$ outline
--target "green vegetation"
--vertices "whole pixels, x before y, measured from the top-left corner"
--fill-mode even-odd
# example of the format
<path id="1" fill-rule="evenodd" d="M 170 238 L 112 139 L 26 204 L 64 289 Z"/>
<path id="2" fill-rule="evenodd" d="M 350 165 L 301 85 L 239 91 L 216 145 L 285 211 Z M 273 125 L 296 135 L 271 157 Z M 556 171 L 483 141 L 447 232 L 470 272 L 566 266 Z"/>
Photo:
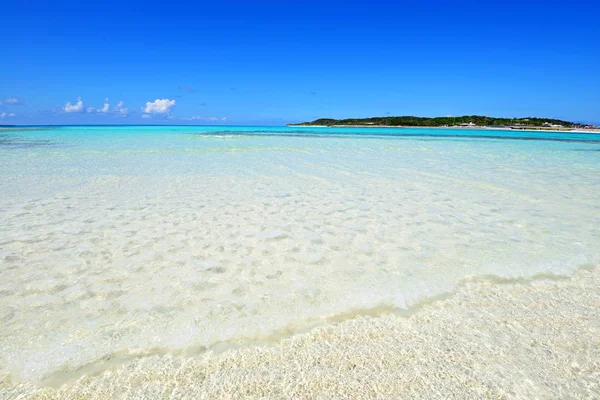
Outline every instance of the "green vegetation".
<path id="1" fill-rule="evenodd" d="M 466 124 L 473 124 L 477 126 L 486 126 L 490 127 L 499 126 L 516 126 L 539 127 L 554 125 L 560 125 L 566 128 L 572 128 L 580 125 L 572 122 L 554 119 L 542 118 L 497 118 L 473 115 L 474 116 L 444 117 L 438 117 L 432 118 L 409 116 L 400 116 L 378 117 L 355 119 L 332 119 L 324 118 L 313 121 L 289 125 L 300 126 L 314 125 L 321 126 L 356 126 L 360 125 L 371 126 L 403 126 L 426 127 L 455 126 Z"/>

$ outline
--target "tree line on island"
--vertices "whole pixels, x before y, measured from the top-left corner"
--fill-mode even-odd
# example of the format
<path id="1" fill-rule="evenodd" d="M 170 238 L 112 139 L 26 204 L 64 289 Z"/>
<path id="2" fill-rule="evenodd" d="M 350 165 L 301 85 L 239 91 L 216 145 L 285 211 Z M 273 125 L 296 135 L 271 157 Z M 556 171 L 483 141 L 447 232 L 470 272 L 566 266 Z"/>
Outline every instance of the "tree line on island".
<path id="1" fill-rule="evenodd" d="M 362 125 L 369 126 L 399 126 L 422 127 L 466 126 L 497 127 L 517 127 L 521 126 L 532 127 L 558 127 L 573 128 L 581 125 L 571 122 L 557 119 L 539 118 L 498 118 L 483 116 L 471 115 L 473 116 L 462 116 L 452 117 L 452 116 L 428 118 L 429 117 L 398 116 L 339 119 L 323 118 L 310 122 L 305 122 L 297 124 L 290 124 L 290 126 L 358 126 Z"/>

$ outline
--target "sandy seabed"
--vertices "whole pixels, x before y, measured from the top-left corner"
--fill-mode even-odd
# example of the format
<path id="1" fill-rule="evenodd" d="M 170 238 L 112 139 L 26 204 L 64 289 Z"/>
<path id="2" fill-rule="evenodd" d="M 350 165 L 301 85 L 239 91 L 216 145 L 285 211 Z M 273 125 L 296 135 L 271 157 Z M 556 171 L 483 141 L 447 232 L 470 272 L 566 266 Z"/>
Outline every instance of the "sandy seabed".
<path id="1" fill-rule="evenodd" d="M 583 268 L 570 278 L 542 277 L 527 281 L 470 281 L 463 284 L 455 294 L 431 303 L 414 307 L 408 315 L 357 316 L 346 321 L 317 328 L 270 345 L 250 347 L 194 357 L 157 355 L 133 359 L 98 374 L 67 382 L 58 388 L 40 388 L 28 383 L 13 384 L 7 375 L 0 382 L 0 399 L 111 399 L 146 398 L 176 399 L 287 398 L 325 399 L 404 398 L 600 398 L 600 269 Z"/>
<path id="2" fill-rule="evenodd" d="M 165 399 L 292 398 L 296 399 L 375 398 L 600 398 L 600 271 L 600 227 L 600 166 L 595 139 L 563 142 L 514 140 L 350 138 L 289 136 L 264 127 L 254 136 L 241 131 L 204 133 L 151 127 L 77 128 L 5 135 L 0 166 L 0 399 Z"/>

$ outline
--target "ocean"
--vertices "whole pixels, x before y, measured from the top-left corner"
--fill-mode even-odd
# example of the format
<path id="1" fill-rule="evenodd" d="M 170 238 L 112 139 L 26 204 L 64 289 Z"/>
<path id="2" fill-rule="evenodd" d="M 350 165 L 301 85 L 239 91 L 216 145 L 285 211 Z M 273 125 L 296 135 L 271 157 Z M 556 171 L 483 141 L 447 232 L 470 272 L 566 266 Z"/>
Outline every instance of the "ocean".
<path id="1" fill-rule="evenodd" d="M 459 129 L 250 127 L 222 126 L 64 126 L 0 130 L 0 370 L 14 381 L 56 386 L 92 372 L 97 374 L 133 358 L 169 354 L 193 357 L 248 346 L 272 344 L 297 333 L 366 315 L 418 313 L 421 306 L 443 296 L 450 296 L 467 281 L 512 282 L 531 279 L 569 277 L 579 269 L 600 265 L 600 134 Z"/>

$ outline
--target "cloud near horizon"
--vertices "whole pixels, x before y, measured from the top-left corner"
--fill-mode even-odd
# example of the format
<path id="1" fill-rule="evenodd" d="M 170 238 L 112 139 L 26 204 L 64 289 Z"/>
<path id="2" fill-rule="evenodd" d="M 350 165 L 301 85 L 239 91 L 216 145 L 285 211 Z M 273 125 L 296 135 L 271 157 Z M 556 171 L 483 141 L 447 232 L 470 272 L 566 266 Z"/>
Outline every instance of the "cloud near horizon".
<path id="1" fill-rule="evenodd" d="M 84 104 L 80 96 L 79 98 L 78 96 L 76 104 L 71 104 L 68 100 L 66 103 L 63 109 L 64 112 L 68 113 L 83 112 L 84 110 Z"/>
<path id="2" fill-rule="evenodd" d="M 169 115 L 170 111 L 176 104 L 176 100 L 162 99 L 157 99 L 153 102 L 147 102 L 145 107 L 142 109 L 144 114 L 144 118 L 148 118 L 152 115 Z"/>
<path id="3" fill-rule="evenodd" d="M 23 103 L 24 102 L 20 99 L 16 98 L 5 98 L 4 100 L 0 100 L 0 104 L 15 105 L 22 105 Z"/>
<path id="4" fill-rule="evenodd" d="M 119 101 L 119 103 L 115 106 L 114 110 L 115 114 L 125 117 L 126 115 L 127 117 L 129 113 L 128 108 L 126 108 L 124 107 L 124 103 L 123 101 Z"/>
<path id="5" fill-rule="evenodd" d="M 198 121 L 215 122 L 220 120 L 218 119 L 220 118 L 214 117 L 202 117 L 198 115 L 199 116 L 185 117 L 170 117 L 170 119 L 177 119 L 185 121 Z M 228 117 L 223 117 L 221 118 L 220 119 L 222 121 L 226 121 Z"/>
<path id="6" fill-rule="evenodd" d="M 65 107 L 61 107 L 59 112 L 70 113 L 82 113 L 91 114 L 96 113 L 106 115 L 114 115 L 124 117 L 128 116 L 130 114 L 128 108 L 124 107 L 124 102 L 119 100 L 119 103 L 111 109 L 110 107 L 109 98 L 104 98 L 104 103 L 102 107 L 97 109 L 91 106 L 86 108 L 83 101 L 81 97 L 78 97 L 76 103 L 66 102 Z"/>
<path id="7" fill-rule="evenodd" d="M 15 113 L 9 113 L 3 112 L 1 113 L 0 114 L 0 119 L 2 119 L 6 117 L 14 117 L 16 116 Z"/>
<path id="8" fill-rule="evenodd" d="M 104 101 L 103 107 L 102 109 L 98 109 L 97 112 L 100 113 L 108 113 L 109 111 L 110 104 L 109 103 L 109 98 L 105 98 L 105 103 Z"/>

